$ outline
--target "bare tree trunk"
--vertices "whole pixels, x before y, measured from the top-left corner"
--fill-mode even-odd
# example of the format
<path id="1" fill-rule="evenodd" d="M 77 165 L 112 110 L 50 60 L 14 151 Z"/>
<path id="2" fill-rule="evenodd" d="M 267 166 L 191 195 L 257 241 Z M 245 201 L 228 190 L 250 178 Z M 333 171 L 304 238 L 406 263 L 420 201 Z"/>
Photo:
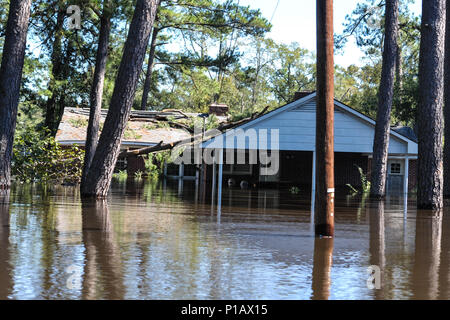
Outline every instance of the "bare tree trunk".
<path id="1" fill-rule="evenodd" d="M 111 181 L 113 172 L 120 150 L 121 142 L 131 110 L 132 105 L 134 100 L 139 76 L 143 63 L 152 27 L 155 17 L 157 8 L 159 4 L 159 0 L 137 0 L 135 11 L 130 27 L 121 62 L 115 84 L 110 106 L 92 163 L 86 178 L 85 185 L 82 191 L 82 195 L 89 196 L 106 197 Z"/>
<path id="2" fill-rule="evenodd" d="M 450 198 L 450 5 L 448 5 L 446 9 L 446 29 L 445 46 L 445 50 L 444 83 L 447 84 L 444 88 L 444 97 L 445 101 L 444 108 L 444 123 L 445 121 L 444 130 L 444 170 L 444 189 L 443 193 L 445 198 Z"/>
<path id="3" fill-rule="evenodd" d="M 422 17 L 419 74 L 419 96 L 418 119 L 418 137 L 419 141 L 418 160 L 418 186 L 417 207 L 423 209 L 441 209 L 443 205 L 443 123 L 444 65 L 444 49 L 446 6 L 446 0 L 427 0 L 422 3 L 423 10 Z"/>
<path id="4" fill-rule="evenodd" d="M 153 27 L 153 31 L 151 40 L 149 56 L 148 61 L 148 66 L 144 85 L 142 98 L 141 105 L 141 110 L 145 110 L 147 109 L 148 97 L 149 96 L 151 83 L 152 75 L 154 64 L 155 53 L 157 44 L 157 40 L 158 34 L 160 30 L 156 27 Z"/>
<path id="5" fill-rule="evenodd" d="M 399 0 L 386 0 L 385 36 L 381 79 L 378 100 L 378 107 L 373 149 L 373 155 L 371 179 L 371 196 L 377 198 L 381 198 L 385 196 L 386 177 L 390 129 L 391 113 L 393 98 L 395 81 L 396 65 L 398 47 L 397 43 L 398 33 Z"/>
<path id="6" fill-rule="evenodd" d="M 11 177 L 11 163 L 14 135 L 16 124 L 23 65 L 24 63 L 27 33 L 29 23 L 31 0 L 11 0 L 10 5 L 1 65 L 0 70 L 0 188 L 9 188 Z"/>
<path id="7" fill-rule="evenodd" d="M 109 39 L 111 28 L 111 15 L 108 0 L 104 0 L 103 13 L 101 18 L 101 22 L 99 39 L 94 76 L 90 96 L 90 113 L 85 146 L 85 155 L 81 187 L 82 189 L 97 147 L 99 133 L 101 112 L 106 65 L 108 56 L 108 51 Z"/>

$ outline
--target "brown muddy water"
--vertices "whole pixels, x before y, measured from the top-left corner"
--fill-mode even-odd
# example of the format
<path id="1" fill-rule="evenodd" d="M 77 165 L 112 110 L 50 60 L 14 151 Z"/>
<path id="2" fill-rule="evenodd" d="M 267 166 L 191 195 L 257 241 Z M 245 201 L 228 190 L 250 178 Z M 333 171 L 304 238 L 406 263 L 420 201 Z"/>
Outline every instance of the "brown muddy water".
<path id="1" fill-rule="evenodd" d="M 388 198 L 382 204 L 355 197 L 344 196 L 337 199 L 335 239 L 316 239 L 313 232 L 309 195 L 297 195 L 275 190 L 252 190 L 224 189 L 221 214 L 212 206 L 210 197 L 203 204 L 195 200 L 195 193 L 188 181 L 181 190 L 176 184 L 140 182 L 114 185 L 108 201 L 81 203 L 78 188 L 61 186 L 15 185 L 9 193 L 0 192 L 0 214 L 2 225 L 0 229 L 0 299 L 446 299 L 450 298 L 450 213 L 434 214 L 416 211 L 413 196 L 406 201 L 402 196 Z M 381 289 L 368 289 L 368 266 L 379 266 Z"/>

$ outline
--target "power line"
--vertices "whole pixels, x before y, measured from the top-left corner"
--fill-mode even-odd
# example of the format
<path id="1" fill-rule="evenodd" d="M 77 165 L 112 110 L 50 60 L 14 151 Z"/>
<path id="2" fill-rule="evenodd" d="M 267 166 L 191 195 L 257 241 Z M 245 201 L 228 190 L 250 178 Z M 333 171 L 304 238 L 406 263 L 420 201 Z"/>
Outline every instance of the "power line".
<path id="1" fill-rule="evenodd" d="M 273 19 L 279 5 L 280 1 L 281 0 L 277 0 L 277 3 L 275 7 L 274 11 L 270 20 L 270 24 L 271 23 Z"/>

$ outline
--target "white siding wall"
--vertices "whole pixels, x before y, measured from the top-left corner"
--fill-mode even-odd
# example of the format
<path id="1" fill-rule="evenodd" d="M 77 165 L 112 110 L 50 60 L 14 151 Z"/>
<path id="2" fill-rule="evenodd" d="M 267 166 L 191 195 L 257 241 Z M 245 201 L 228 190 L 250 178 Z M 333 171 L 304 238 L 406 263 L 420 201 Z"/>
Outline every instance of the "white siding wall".
<path id="1" fill-rule="evenodd" d="M 270 129 L 279 129 L 280 139 L 279 144 L 281 150 L 306 151 L 314 151 L 316 125 L 315 120 L 316 105 L 315 99 L 313 99 L 302 106 L 281 112 L 275 115 L 244 129 L 252 128 L 257 130 L 268 129 L 268 144 L 269 149 L 271 145 Z M 335 152 L 344 152 L 372 153 L 374 133 L 374 126 L 355 116 L 336 107 L 335 110 Z M 391 135 L 389 150 L 389 154 L 405 154 L 407 151 L 407 143 Z M 261 137 L 259 142 L 267 140 Z M 248 141 L 245 148 L 249 148 Z"/>

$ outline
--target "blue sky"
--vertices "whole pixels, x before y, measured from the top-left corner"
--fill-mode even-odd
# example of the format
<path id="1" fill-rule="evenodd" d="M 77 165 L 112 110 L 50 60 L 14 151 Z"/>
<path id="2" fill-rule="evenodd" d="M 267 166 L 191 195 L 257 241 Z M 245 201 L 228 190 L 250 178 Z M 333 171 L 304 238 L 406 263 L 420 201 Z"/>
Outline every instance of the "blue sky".
<path id="1" fill-rule="evenodd" d="M 270 20 L 273 15 L 272 25 L 273 24 L 272 32 L 268 36 L 279 42 L 285 43 L 298 42 L 302 47 L 315 52 L 316 44 L 316 14 L 315 10 L 316 4 L 316 0 L 240 0 L 240 5 L 248 5 L 254 8 L 259 8 L 265 17 Z M 340 32 L 346 15 L 351 13 L 360 0 L 334 0 L 334 18 L 335 32 Z M 346 47 L 344 55 L 335 57 L 335 62 L 343 66 L 347 66 L 351 64 L 360 64 L 361 52 L 356 46 L 352 38 Z M 411 10 L 420 15 L 422 0 L 417 0 L 411 6 Z"/>

